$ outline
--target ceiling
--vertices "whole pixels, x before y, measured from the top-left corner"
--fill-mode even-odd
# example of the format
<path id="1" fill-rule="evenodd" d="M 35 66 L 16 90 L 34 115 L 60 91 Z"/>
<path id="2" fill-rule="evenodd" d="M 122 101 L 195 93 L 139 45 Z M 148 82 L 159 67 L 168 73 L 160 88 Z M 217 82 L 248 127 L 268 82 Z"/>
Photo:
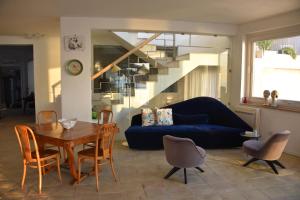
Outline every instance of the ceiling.
<path id="1" fill-rule="evenodd" d="M 128 0 L 124 1 L 116 0 L 48 0 L 0 0 L 0 34 L 9 34 L 18 32 L 22 26 L 23 32 L 39 30 L 49 33 L 59 31 L 59 16 L 89 17 L 106 17 L 129 18 L 159 19 L 168 20 L 174 20 L 198 22 L 226 23 L 235 24 L 241 24 L 272 16 L 300 9 L 300 0 L 186 0 L 182 1 L 166 0 Z"/>

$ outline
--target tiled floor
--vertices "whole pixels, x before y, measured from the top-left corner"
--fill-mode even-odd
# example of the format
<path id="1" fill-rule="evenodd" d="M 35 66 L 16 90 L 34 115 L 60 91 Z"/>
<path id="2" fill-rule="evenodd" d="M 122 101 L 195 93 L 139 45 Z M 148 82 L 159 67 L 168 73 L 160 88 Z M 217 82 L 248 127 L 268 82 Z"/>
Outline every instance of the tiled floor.
<path id="1" fill-rule="evenodd" d="M 62 170 L 63 180 L 62 184 L 58 183 L 57 175 L 55 171 L 43 177 L 43 195 L 37 195 L 37 177 L 36 170 L 29 170 L 26 185 L 26 189 L 23 193 L 20 188 L 20 180 L 22 171 L 20 155 L 15 135 L 13 131 L 13 126 L 18 123 L 28 123 L 32 121 L 31 117 L 21 116 L 17 117 L 8 116 L 0 121 L 0 199 L 82 199 L 86 200 L 97 199 L 105 200 L 158 199 L 171 200 L 182 199 L 191 200 L 195 199 L 216 200 L 293 200 L 300 200 L 300 159 L 289 155 L 284 155 L 281 160 L 288 169 L 280 170 L 280 175 L 275 175 L 265 164 L 253 164 L 246 168 L 240 166 L 247 158 L 240 149 L 226 150 L 207 150 L 208 155 L 206 162 L 202 167 L 206 173 L 200 173 L 194 169 L 188 169 L 188 185 L 183 184 L 183 171 L 179 171 L 168 180 L 161 178 L 172 168 L 166 163 L 163 151 L 134 151 L 122 146 L 117 142 L 115 150 L 115 162 L 119 178 L 119 182 L 115 183 L 108 165 L 103 168 L 100 179 L 100 192 L 96 193 L 95 180 L 93 176 L 89 177 L 79 185 L 71 186 L 69 183 L 71 179 L 67 170 Z"/>

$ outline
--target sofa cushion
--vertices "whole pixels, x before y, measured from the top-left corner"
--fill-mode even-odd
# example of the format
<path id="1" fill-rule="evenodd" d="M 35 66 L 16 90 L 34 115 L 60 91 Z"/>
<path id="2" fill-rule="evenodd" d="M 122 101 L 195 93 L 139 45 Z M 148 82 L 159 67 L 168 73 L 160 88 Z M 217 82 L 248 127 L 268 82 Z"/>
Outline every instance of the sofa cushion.
<path id="1" fill-rule="evenodd" d="M 135 149 L 163 149 L 162 137 L 165 135 L 170 135 L 178 137 L 183 137 L 192 139 L 195 143 L 197 145 L 203 148 L 220 148 L 237 147 L 242 145 L 244 138 L 240 134 L 245 130 L 241 129 L 209 124 L 199 124 L 195 125 L 183 125 L 161 126 L 149 126 L 145 127 L 137 126 L 132 126 L 126 130 L 125 135 L 129 144 L 129 147 Z"/>
<path id="2" fill-rule="evenodd" d="M 171 108 L 167 108 L 165 109 L 157 109 L 156 111 L 157 121 L 157 125 L 173 125 L 173 121 L 172 110 Z"/>
<path id="3" fill-rule="evenodd" d="M 146 126 L 155 125 L 155 111 L 152 110 L 154 109 L 147 108 L 143 108 L 142 111 L 142 126 Z"/>
<path id="4" fill-rule="evenodd" d="M 132 126 L 128 128 L 126 132 L 135 133 L 139 134 L 148 133 L 148 134 L 153 133 L 154 135 L 158 133 L 169 134 L 174 135 L 174 133 L 178 136 L 180 137 L 179 133 L 186 134 L 192 133 L 203 134 L 213 135 L 217 134 L 218 135 L 219 133 L 228 134 L 236 132 L 240 133 L 244 132 L 244 130 L 237 128 L 226 127 L 217 125 L 203 124 L 195 124 L 193 125 L 177 125 L 163 126 L 159 126 L 157 125 L 144 127 L 140 126 Z"/>
<path id="5" fill-rule="evenodd" d="M 208 124 L 209 122 L 209 116 L 206 114 L 195 114 L 187 115 L 183 114 L 173 113 L 173 118 L 175 126 L 176 125 L 185 125 L 202 124 Z"/>

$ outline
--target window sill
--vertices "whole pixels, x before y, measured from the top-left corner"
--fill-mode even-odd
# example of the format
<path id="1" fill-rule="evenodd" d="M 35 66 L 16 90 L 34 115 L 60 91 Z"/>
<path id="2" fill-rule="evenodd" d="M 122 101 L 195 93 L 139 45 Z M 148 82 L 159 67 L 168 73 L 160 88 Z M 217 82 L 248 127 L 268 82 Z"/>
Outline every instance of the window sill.
<path id="1" fill-rule="evenodd" d="M 277 105 L 276 107 L 269 105 L 263 105 L 262 103 L 254 102 L 250 102 L 246 103 L 240 103 L 240 105 L 248 106 L 253 107 L 263 108 L 275 110 L 284 111 L 300 113 L 300 108 L 290 106 L 282 105 Z"/>

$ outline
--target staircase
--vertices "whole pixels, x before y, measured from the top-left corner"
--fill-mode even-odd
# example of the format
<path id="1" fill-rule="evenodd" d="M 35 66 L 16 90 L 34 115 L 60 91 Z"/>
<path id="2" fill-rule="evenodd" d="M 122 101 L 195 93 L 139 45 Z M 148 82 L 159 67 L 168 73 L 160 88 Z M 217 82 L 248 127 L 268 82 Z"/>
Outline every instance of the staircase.
<path id="1" fill-rule="evenodd" d="M 200 66 L 219 66 L 219 54 L 195 53 L 187 54 L 175 57 L 169 57 L 167 51 L 159 50 L 155 44 L 148 44 L 134 53 L 134 54 L 150 64 L 150 68 L 147 81 L 145 83 L 145 88 L 130 88 L 130 90 L 134 90 L 134 95 L 123 96 L 123 99 L 115 104 L 112 101 L 112 108 L 115 115 L 115 119 L 122 133 L 129 127 L 131 118 L 135 114 L 140 112 L 139 108 L 144 105 L 157 95 L 196 68 Z M 141 41 L 133 33 L 117 32 L 111 32 L 114 38 L 125 48 L 129 51 L 134 48 L 136 44 Z"/>

